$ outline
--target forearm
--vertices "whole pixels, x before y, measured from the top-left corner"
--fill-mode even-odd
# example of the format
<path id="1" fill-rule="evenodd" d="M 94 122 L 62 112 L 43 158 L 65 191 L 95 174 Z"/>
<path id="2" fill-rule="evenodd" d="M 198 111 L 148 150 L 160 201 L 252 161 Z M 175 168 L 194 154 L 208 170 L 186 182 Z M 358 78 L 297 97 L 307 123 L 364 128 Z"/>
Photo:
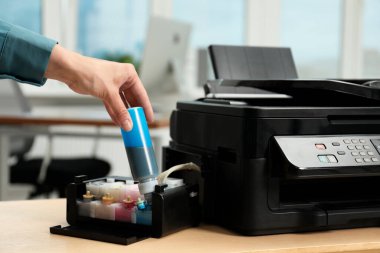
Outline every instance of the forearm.
<path id="1" fill-rule="evenodd" d="M 15 80 L 40 86 L 44 84 L 46 80 L 44 77 L 44 73 L 49 61 L 50 54 L 52 49 L 56 43 L 56 41 L 47 38 L 23 28 L 18 26 L 12 25 L 0 20 L 0 78 L 10 78 Z"/>
<path id="2" fill-rule="evenodd" d="M 102 100 L 113 121 L 126 130 L 132 129 L 132 123 L 127 110 L 120 96 L 122 91 L 131 106 L 141 106 L 144 108 L 147 120 L 151 122 L 153 119 L 153 111 L 149 99 L 133 65 L 113 62 L 87 57 L 66 49 L 59 45 L 54 41 L 20 27 L 9 24 L 0 20 L 0 78 L 11 78 L 21 82 L 24 82 L 40 86 L 44 84 L 47 78 L 58 80 L 67 84 L 69 88 L 78 93 L 83 94 L 91 95 Z"/>

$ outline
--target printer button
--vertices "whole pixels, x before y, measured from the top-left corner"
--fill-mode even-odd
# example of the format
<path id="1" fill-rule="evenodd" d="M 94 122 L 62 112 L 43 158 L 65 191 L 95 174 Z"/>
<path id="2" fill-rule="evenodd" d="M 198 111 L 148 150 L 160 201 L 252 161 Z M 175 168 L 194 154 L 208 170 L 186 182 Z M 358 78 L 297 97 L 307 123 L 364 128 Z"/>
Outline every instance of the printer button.
<path id="1" fill-rule="evenodd" d="M 340 143 L 338 142 L 333 142 L 332 145 L 335 146 L 340 146 Z"/>
<path id="2" fill-rule="evenodd" d="M 350 153 L 353 155 L 351 156 L 358 156 L 360 154 L 358 152 L 354 151 Z"/>
<path id="3" fill-rule="evenodd" d="M 354 150 L 354 146 L 350 145 L 349 145 L 346 147 L 350 150 Z"/>
<path id="4" fill-rule="evenodd" d="M 380 160 L 378 158 L 374 157 L 373 157 L 370 159 L 374 162 L 378 162 Z"/>
<path id="5" fill-rule="evenodd" d="M 340 155 L 345 155 L 345 151 L 337 151 L 337 154 Z"/>
<path id="6" fill-rule="evenodd" d="M 358 140 L 361 142 L 359 143 L 365 143 L 367 142 L 363 139 Z"/>
<path id="7" fill-rule="evenodd" d="M 361 151 L 358 153 L 362 156 L 366 156 L 368 154 L 366 152 L 362 151 Z"/>
<path id="8" fill-rule="evenodd" d="M 318 158 L 320 162 L 325 163 L 329 163 L 329 160 L 326 155 L 318 155 Z"/>
<path id="9" fill-rule="evenodd" d="M 360 145 L 357 145 L 354 147 L 358 150 L 362 150 L 363 148 L 364 147 Z"/>
<path id="10" fill-rule="evenodd" d="M 370 150 L 370 147 L 368 145 L 364 145 L 364 149 L 366 150 Z"/>
<path id="11" fill-rule="evenodd" d="M 364 158 L 363 160 L 368 163 L 369 162 L 371 162 L 371 159 L 369 158 Z"/>
<path id="12" fill-rule="evenodd" d="M 348 139 L 344 139 L 343 142 L 346 144 L 350 144 L 352 142 Z"/>
<path id="13" fill-rule="evenodd" d="M 324 144 L 318 143 L 314 145 L 316 146 L 315 147 L 319 150 L 325 150 L 326 148 L 326 146 Z"/>
<path id="14" fill-rule="evenodd" d="M 351 140 L 353 144 L 356 144 L 360 141 L 357 139 L 353 139 Z"/>
<path id="15" fill-rule="evenodd" d="M 367 153 L 369 156 L 373 156 L 374 154 L 372 151 L 368 151 Z"/>
<path id="16" fill-rule="evenodd" d="M 363 161 L 363 159 L 361 158 L 357 158 L 354 160 L 358 163 L 362 163 Z"/>
<path id="17" fill-rule="evenodd" d="M 327 155 L 327 157 L 330 163 L 338 163 L 338 162 L 337 158 L 333 155 Z"/>

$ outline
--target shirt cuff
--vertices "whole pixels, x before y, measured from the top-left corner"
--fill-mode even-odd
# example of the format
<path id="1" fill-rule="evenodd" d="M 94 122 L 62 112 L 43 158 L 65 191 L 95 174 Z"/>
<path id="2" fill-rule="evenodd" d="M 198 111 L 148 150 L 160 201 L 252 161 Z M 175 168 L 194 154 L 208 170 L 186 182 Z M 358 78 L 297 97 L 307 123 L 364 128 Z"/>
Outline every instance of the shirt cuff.
<path id="1" fill-rule="evenodd" d="M 0 75 L 7 76 L 21 82 L 32 84 L 37 86 L 41 86 L 46 82 L 46 78 L 44 76 L 49 60 L 53 48 L 57 42 L 38 34 L 18 26 L 11 25 L 9 30 L 4 40 L 4 43 L 0 53 Z"/>

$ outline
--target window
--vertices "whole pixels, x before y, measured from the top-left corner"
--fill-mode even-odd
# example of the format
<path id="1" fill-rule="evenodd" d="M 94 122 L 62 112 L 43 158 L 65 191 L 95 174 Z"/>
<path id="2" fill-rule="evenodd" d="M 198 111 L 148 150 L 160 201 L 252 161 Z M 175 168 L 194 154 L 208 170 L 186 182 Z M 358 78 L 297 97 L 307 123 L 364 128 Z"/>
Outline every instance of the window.
<path id="1" fill-rule="evenodd" d="M 209 46 L 211 44 L 231 44 L 236 45 L 244 43 L 244 22 L 245 18 L 244 11 L 244 0 L 235 1 L 225 0 L 208 0 L 210 1 L 198 0 L 189 1 L 181 0 L 173 0 L 173 18 L 187 22 L 189 22 L 192 26 L 192 41 L 191 45 L 196 48 Z"/>
<path id="2" fill-rule="evenodd" d="M 339 76 L 340 39 L 341 21 L 341 0 L 317 0 L 313 1 L 293 0 L 282 0 L 280 26 L 280 37 L 281 45 L 291 48 L 298 72 L 300 78 L 334 78 Z"/>
<path id="3" fill-rule="evenodd" d="M 41 31 L 41 0 L 27 0 L 29 1 L 21 0 L 0 0 L 0 19 L 10 23 L 22 26 L 30 30 L 40 33 Z"/>
<path id="4" fill-rule="evenodd" d="M 376 0 L 365 0 L 364 4 L 363 21 L 363 39 L 362 43 L 363 63 L 363 78 L 380 78 L 380 17 L 379 13 L 380 7 L 380 1 Z"/>
<path id="5" fill-rule="evenodd" d="M 143 50 L 146 31 L 149 15 L 149 7 L 148 0 L 78 0 L 79 7 L 78 10 L 78 28 L 77 41 L 78 51 L 85 55 L 95 57 L 123 62 L 132 62 L 136 64 L 141 60 Z"/>

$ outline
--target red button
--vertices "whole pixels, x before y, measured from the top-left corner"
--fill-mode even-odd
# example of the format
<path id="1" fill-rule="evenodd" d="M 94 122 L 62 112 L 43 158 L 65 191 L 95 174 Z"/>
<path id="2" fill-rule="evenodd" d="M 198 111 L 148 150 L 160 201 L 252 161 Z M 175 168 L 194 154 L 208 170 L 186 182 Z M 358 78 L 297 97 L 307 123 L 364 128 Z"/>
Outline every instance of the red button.
<path id="1" fill-rule="evenodd" d="M 326 148 L 327 147 L 323 144 L 315 144 L 315 147 L 320 150 L 325 150 Z"/>

